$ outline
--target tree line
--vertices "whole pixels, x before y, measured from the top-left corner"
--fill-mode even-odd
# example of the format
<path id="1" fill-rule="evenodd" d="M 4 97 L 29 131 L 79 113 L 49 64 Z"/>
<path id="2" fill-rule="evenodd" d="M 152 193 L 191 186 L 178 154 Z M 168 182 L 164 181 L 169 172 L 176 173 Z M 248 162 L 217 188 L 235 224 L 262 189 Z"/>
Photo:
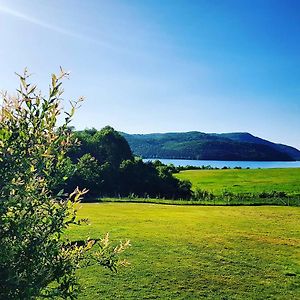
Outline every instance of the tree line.
<path id="1" fill-rule="evenodd" d="M 145 162 L 140 158 L 134 156 L 125 138 L 110 126 L 107 126 L 100 130 L 90 129 L 73 132 L 73 146 L 68 153 L 69 158 L 65 168 L 66 172 L 69 173 L 68 180 L 61 184 L 58 188 L 63 188 L 67 191 L 72 191 L 77 186 L 83 186 L 90 190 L 86 198 L 105 197 L 125 197 L 130 195 L 134 195 L 138 197 L 156 197 L 172 199 L 188 199 L 192 196 L 191 185 L 190 181 L 183 181 L 173 177 L 172 173 L 174 172 L 172 166 L 167 166 L 158 161 L 152 162 Z"/>

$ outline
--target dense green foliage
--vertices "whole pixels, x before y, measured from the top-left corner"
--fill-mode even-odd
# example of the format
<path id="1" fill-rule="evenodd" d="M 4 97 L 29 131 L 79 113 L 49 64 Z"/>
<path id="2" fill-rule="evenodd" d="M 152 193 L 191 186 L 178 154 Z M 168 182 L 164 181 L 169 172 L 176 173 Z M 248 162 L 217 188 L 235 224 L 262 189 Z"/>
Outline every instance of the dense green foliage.
<path id="1" fill-rule="evenodd" d="M 70 198 L 63 199 L 62 195 L 54 195 L 51 191 L 54 186 L 63 179 L 64 154 L 70 143 L 69 136 L 65 126 L 70 122 L 71 113 L 66 119 L 66 123 L 55 130 L 55 126 L 59 112 L 60 97 L 62 93 L 60 86 L 60 81 L 65 74 L 58 78 L 53 74 L 49 97 L 45 98 L 41 96 L 34 85 L 27 84 L 27 71 L 20 78 L 21 83 L 16 99 L 4 94 L 1 110 L 0 142 L 0 246 L 2 253 L 0 257 L 0 294 L 2 299 L 30 299 L 41 294 L 56 294 L 66 297 L 72 295 L 75 289 L 76 279 L 74 272 L 84 248 L 69 247 L 61 238 L 62 231 L 75 221 L 75 209 Z M 55 288 L 47 290 L 47 286 L 56 280 Z M 74 195 L 75 203 L 78 197 Z"/>
<path id="2" fill-rule="evenodd" d="M 300 289 L 299 249 L 300 241 L 300 208 L 286 207 L 218 207 L 180 206 L 120 203 L 84 204 L 80 214 L 81 218 L 90 217 L 91 226 L 71 229 L 68 234 L 69 239 L 77 240 L 89 236 L 94 239 L 99 232 L 114 228 L 114 236 L 128 236 L 134 243 L 134 248 L 128 250 L 125 254 L 131 265 L 127 268 L 120 271 L 117 276 L 96 266 L 80 270 L 81 283 L 86 287 L 79 296 L 81 300 L 96 299 L 235 299 L 300 299 Z"/>
<path id="3" fill-rule="evenodd" d="M 294 148 L 269 142 L 255 137 L 249 134 L 230 134 L 226 135 L 220 134 L 207 134 L 199 132 L 187 132 L 183 133 L 147 134 L 128 134 L 122 133 L 128 142 L 134 154 L 146 158 L 159 158 L 182 159 L 215 160 L 233 160 L 256 161 L 287 161 L 300 159 L 300 151 Z M 249 136 L 253 137 L 250 140 Z"/>
<path id="4" fill-rule="evenodd" d="M 54 192 L 72 171 L 72 167 L 65 155 L 72 142 L 71 136 L 67 127 L 77 107 L 77 102 L 71 102 L 71 112 L 66 112 L 64 124 L 57 127 L 58 118 L 61 113 L 62 79 L 67 75 L 62 69 L 59 78 L 53 74 L 48 96 L 44 97 L 35 85 L 28 83 L 28 74 L 26 70 L 23 75 L 19 75 L 20 86 L 15 97 L 11 97 L 4 92 L 0 112 L 0 247 L 1 251 L 0 260 L 0 299 L 32 299 L 38 297 L 75 299 L 78 291 L 77 277 L 75 272 L 80 266 L 80 262 L 87 264 L 98 264 L 114 270 L 119 261 L 117 256 L 129 245 L 129 241 L 112 248 L 109 244 L 108 234 L 97 244 L 99 249 L 89 256 L 83 255 L 94 246 L 95 241 L 84 242 L 79 246 L 66 240 L 63 236 L 64 231 L 72 224 L 79 225 L 80 221 L 76 219 L 77 205 L 84 191 L 80 192 L 78 188 L 69 196 L 62 191 Z"/>
<path id="5" fill-rule="evenodd" d="M 172 199 L 185 198 L 190 198 L 191 194 L 191 184 L 187 181 L 181 181 L 172 176 L 172 169 L 158 162 L 150 163 L 145 163 L 140 159 L 133 156 L 126 140 L 116 131 L 108 126 L 99 131 L 92 129 L 73 133 L 80 145 L 73 147 L 69 153 L 69 156 L 75 166 L 76 171 L 67 183 L 66 189 L 70 190 L 74 189 L 77 185 L 82 185 L 89 189 L 89 197 L 111 196 L 118 197 L 133 195 L 144 197 L 164 197 Z"/>
<path id="6" fill-rule="evenodd" d="M 73 161 L 75 161 L 84 155 L 88 153 L 97 160 L 100 165 L 106 163 L 110 164 L 113 168 L 118 168 L 121 162 L 125 160 L 132 159 L 132 155 L 131 150 L 128 144 L 124 138 L 116 131 L 110 126 L 107 126 L 99 131 L 95 129 L 87 129 L 83 131 L 75 132 L 75 136 L 80 142 L 79 146 L 75 147 L 70 151 L 69 155 Z"/>

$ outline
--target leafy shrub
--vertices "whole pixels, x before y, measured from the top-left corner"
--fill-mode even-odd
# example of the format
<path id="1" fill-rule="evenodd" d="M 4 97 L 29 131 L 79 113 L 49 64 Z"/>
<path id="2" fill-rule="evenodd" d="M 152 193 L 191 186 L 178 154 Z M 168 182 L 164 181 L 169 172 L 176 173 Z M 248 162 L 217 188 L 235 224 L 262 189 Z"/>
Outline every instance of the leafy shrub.
<path id="1" fill-rule="evenodd" d="M 258 194 L 258 197 L 261 198 L 287 198 L 288 196 L 286 192 L 280 191 L 272 191 L 270 192 L 262 192 Z"/>
<path id="2" fill-rule="evenodd" d="M 207 191 L 203 190 L 199 188 L 198 188 L 194 191 L 193 198 L 196 200 L 212 200 L 216 197 L 215 196 L 214 194 Z"/>
<path id="3" fill-rule="evenodd" d="M 108 235 L 101 240 L 99 245 L 100 249 L 85 256 L 86 252 L 94 245 L 96 241 L 89 241 L 80 246 L 62 238 L 63 232 L 72 224 L 80 224 L 80 220 L 76 220 L 77 206 L 86 189 L 81 192 L 78 188 L 68 196 L 62 191 L 56 192 L 62 181 L 67 180 L 68 175 L 75 171 L 65 155 L 72 143 L 71 134 L 68 127 L 79 102 L 71 102 L 71 111 L 65 113 L 65 121 L 61 126 L 57 126 L 57 120 L 61 113 L 62 79 L 67 75 L 62 69 L 60 76 L 53 75 L 48 97 L 42 96 L 35 86 L 27 82 L 29 76 L 26 70 L 23 75 L 18 75 L 21 83 L 16 97 L 11 97 L 4 92 L 0 112 L 0 247 L 1 251 L 0 262 L 0 299 L 30 299 L 41 296 L 50 297 L 58 297 L 74 299 L 79 291 L 75 271 L 85 259 L 87 264 L 95 262 L 114 270 L 118 262 L 117 255 L 129 246 L 129 241 L 114 248 L 109 245 Z"/>

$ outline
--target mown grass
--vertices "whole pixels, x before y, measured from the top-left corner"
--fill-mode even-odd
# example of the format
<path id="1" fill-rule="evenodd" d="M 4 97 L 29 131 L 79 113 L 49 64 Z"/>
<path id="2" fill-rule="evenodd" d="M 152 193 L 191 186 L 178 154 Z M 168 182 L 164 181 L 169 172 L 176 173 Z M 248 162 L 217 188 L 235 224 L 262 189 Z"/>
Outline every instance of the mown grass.
<path id="1" fill-rule="evenodd" d="M 180 179 L 187 179 L 191 181 L 193 189 L 200 188 L 216 194 L 220 194 L 226 190 L 233 193 L 256 193 L 278 191 L 282 191 L 292 195 L 295 194 L 300 194 L 300 168 L 291 169 L 247 169 L 237 170 L 233 169 L 227 170 L 192 170 L 182 171 L 174 176 Z"/>
<path id="2" fill-rule="evenodd" d="M 128 238 L 132 241 L 132 246 L 125 255 L 132 264 L 116 274 L 96 266 L 81 270 L 79 273 L 84 290 L 78 299 L 300 299 L 300 209 L 293 207 L 231 207 L 175 206 L 152 204 L 122 203 L 83 204 L 79 217 L 89 217 L 91 225 L 72 228 L 66 235 L 73 240 L 81 240 L 88 237 L 97 238 L 108 230 L 113 240 Z"/>

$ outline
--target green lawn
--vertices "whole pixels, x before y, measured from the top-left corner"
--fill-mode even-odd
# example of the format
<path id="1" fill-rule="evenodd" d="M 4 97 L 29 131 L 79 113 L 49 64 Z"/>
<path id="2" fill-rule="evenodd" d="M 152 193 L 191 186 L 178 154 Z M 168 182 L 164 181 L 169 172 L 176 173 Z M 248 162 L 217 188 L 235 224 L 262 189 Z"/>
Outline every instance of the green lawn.
<path id="1" fill-rule="evenodd" d="M 199 188 L 218 194 L 225 190 L 236 193 L 250 192 L 253 193 L 277 191 L 283 191 L 292 194 L 300 194 L 300 168 L 289 169 L 264 169 L 220 170 L 192 170 L 182 171 L 174 176 L 180 179 L 189 179 L 192 183 L 193 189 Z"/>
<path id="2" fill-rule="evenodd" d="M 83 204 L 80 213 L 80 217 L 89 217 L 91 225 L 72 228 L 67 235 L 73 240 L 81 240 L 87 237 L 96 238 L 109 230 L 112 239 L 118 241 L 122 238 L 130 238 L 132 245 L 126 255 L 132 266 L 122 269 L 117 275 L 99 267 L 90 267 L 79 272 L 84 290 L 78 299 L 300 299 L 300 209 L 295 207 L 234 207 L 172 206 L 153 204 L 123 203 L 103 203 L 101 204 Z"/>

